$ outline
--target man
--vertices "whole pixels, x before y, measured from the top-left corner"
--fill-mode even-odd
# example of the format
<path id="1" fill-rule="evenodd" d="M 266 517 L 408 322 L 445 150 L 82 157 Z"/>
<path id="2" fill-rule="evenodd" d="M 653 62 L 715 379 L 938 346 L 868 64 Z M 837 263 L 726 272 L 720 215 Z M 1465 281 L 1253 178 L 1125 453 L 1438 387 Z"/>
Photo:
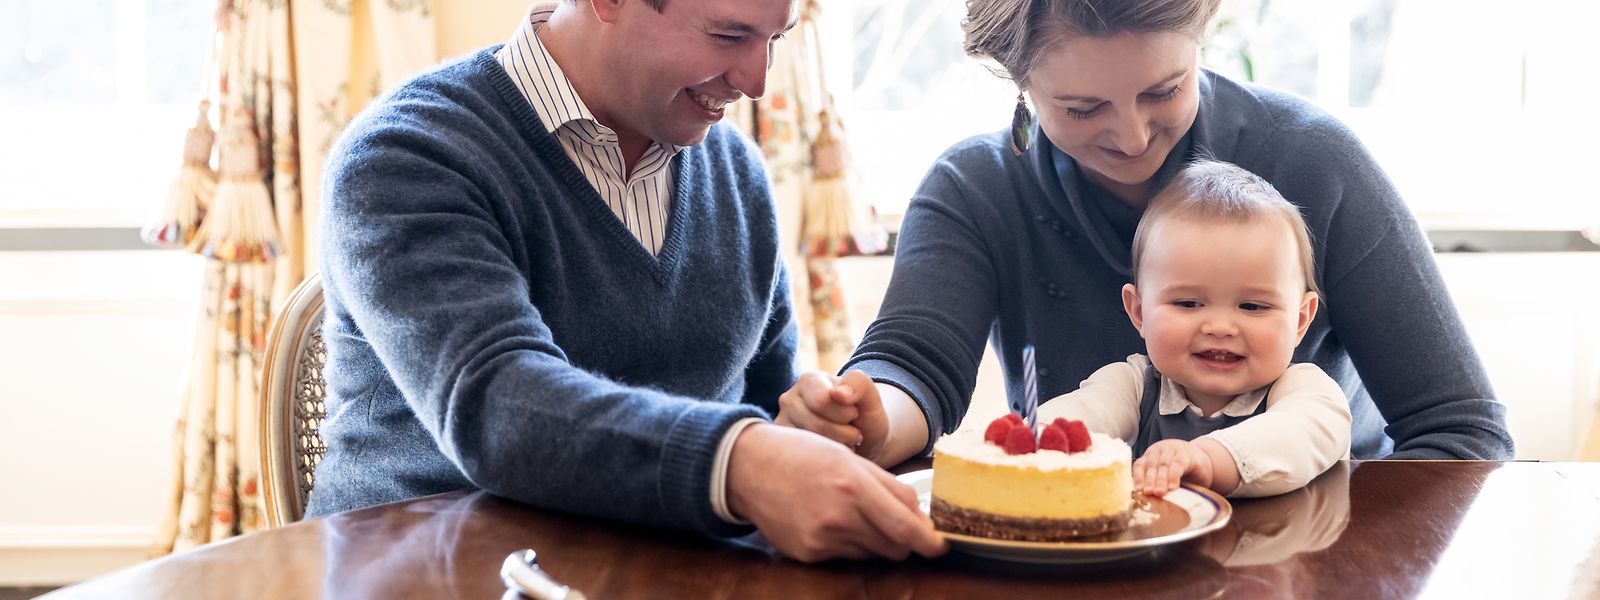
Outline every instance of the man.
<path id="1" fill-rule="evenodd" d="M 323 228 L 329 383 L 328 451 L 307 514 L 317 515 L 471 486 L 541 507 L 721 536 L 746 535 L 753 523 L 779 551 L 800 560 L 936 555 L 946 550 L 909 488 L 847 448 L 817 435 L 768 423 L 780 395 L 792 381 L 795 338 L 770 192 L 756 151 L 720 120 L 728 102 L 763 95 L 772 46 L 794 22 L 793 0 L 572 0 L 534 7 L 506 46 L 461 59 L 404 85 L 353 121 L 330 162 Z"/>

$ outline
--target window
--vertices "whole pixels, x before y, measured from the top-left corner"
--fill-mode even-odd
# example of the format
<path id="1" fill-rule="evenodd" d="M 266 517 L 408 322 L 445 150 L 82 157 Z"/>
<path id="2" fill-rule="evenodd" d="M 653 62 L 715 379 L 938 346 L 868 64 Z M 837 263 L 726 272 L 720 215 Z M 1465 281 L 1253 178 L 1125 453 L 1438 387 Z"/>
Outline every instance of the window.
<path id="1" fill-rule="evenodd" d="M 1225 0 L 1202 59 L 1207 66 L 1239 80 L 1250 80 L 1305 96 L 1346 122 L 1376 156 L 1426 227 L 1438 229 L 1577 229 L 1600 222 L 1600 193 L 1585 174 L 1600 161 L 1600 111 L 1591 108 L 1600 86 L 1591 64 L 1600 54 L 1600 40 L 1590 31 L 1600 19 L 1600 4 L 1589 0 L 1532 0 L 1514 5 L 1486 0 L 1355 0 L 1340 2 Z M 863 187 L 881 214 L 901 214 L 929 164 L 951 143 L 972 135 L 1000 130 L 1008 125 L 1016 93 L 1014 87 L 962 53 L 960 24 L 966 3 L 934 0 L 856 0 L 852 143 L 863 175 Z"/>
<path id="2" fill-rule="evenodd" d="M 882 216 L 892 221 L 902 214 L 926 170 L 947 147 L 969 136 L 1000 130 L 1009 124 L 1017 95 L 1015 85 L 991 73 L 985 65 L 967 57 L 962 50 L 961 20 L 965 17 L 965 2 L 942 0 L 854 0 L 855 33 L 850 122 L 853 160 L 862 176 L 862 191 Z"/>
<path id="3" fill-rule="evenodd" d="M 0 0 L 0 99 L 0 129 L 8 143 L 0 144 L 0 227 L 138 227 L 158 211 L 180 163 L 184 131 L 193 122 L 212 26 L 210 6 L 188 0 Z"/>

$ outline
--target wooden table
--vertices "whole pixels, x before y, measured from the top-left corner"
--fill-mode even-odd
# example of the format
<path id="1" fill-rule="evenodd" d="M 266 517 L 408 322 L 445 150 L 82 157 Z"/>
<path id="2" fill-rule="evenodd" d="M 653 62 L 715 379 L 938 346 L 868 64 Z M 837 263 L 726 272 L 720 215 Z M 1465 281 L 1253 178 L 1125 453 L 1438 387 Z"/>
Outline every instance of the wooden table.
<path id="1" fill-rule="evenodd" d="M 954 553 L 936 560 L 846 562 L 807 566 L 778 556 L 758 537 L 726 542 L 554 513 L 474 492 L 448 493 L 311 520 L 152 561 L 62 590 L 45 598 L 499 598 L 504 591 L 496 572 L 509 551 L 532 546 L 549 574 L 595 598 L 930 598 L 1095 597 L 1220 598 L 1289 597 L 1400 598 L 1418 596 L 1506 598 L 1600 598 L 1600 463 L 1366 461 L 1341 464 L 1303 490 L 1270 499 L 1234 501 L 1235 517 L 1225 531 L 1114 564 L 1043 567 L 998 562 Z"/>

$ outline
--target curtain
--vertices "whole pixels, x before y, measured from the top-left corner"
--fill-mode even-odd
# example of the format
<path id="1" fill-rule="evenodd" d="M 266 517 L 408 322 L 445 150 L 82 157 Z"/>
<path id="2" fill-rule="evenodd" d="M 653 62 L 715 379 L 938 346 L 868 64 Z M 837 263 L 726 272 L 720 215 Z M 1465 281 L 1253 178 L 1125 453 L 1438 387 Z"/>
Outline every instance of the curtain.
<path id="1" fill-rule="evenodd" d="M 800 334 L 799 356 L 802 368 L 836 372 L 853 352 L 856 342 L 847 303 L 835 260 L 842 256 L 879 253 L 884 249 L 882 235 L 864 202 L 853 191 L 844 134 L 826 79 L 818 25 L 822 6 L 815 0 L 801 0 L 801 18 L 787 40 L 776 47 L 764 97 L 753 102 L 745 101 L 731 117 L 755 139 L 763 151 L 774 191 Z"/>
<path id="2" fill-rule="evenodd" d="M 207 257 L 196 334 L 179 418 L 174 431 L 174 477 L 170 499 L 151 554 L 163 554 L 258 530 L 264 526 L 259 463 L 259 411 L 260 371 L 270 319 L 281 302 L 316 264 L 314 232 L 322 164 L 330 146 L 347 121 L 381 90 L 438 61 L 430 0 L 224 0 L 217 8 L 217 33 L 198 131 L 218 129 L 214 160 L 208 137 L 191 134 L 191 143 L 184 175 L 218 164 L 215 185 L 176 185 L 171 204 L 192 204 L 187 210 L 168 208 L 166 215 L 196 215 L 192 222 L 164 223 L 147 230 L 147 240 L 164 245 L 185 247 Z"/>

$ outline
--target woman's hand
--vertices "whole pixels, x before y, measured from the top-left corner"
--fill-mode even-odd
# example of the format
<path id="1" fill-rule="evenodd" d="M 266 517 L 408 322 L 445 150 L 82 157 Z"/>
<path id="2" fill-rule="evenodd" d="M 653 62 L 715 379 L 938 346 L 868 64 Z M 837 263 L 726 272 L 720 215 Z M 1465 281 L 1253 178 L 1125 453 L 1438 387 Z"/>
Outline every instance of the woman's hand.
<path id="1" fill-rule="evenodd" d="M 811 431 L 850 447 L 863 457 L 876 460 L 882 451 L 888 435 L 889 425 L 877 385 L 862 371 L 851 371 L 838 378 L 821 372 L 809 372 L 802 375 L 791 389 L 779 397 L 780 410 L 775 420 L 777 424 Z"/>
<path id="2" fill-rule="evenodd" d="M 813 432 L 852 448 L 857 454 L 884 468 L 889 468 L 923 452 L 929 440 L 928 423 L 916 402 L 900 388 L 884 383 L 876 383 L 863 371 L 850 371 L 839 377 L 814 372 L 802 375 L 792 388 L 780 396 L 776 423 Z"/>
<path id="3" fill-rule="evenodd" d="M 779 412 L 775 419 L 775 424 L 811 431 L 852 448 L 858 447 L 862 441 L 862 434 L 852 423 L 860 413 L 851 398 L 837 398 L 833 391 L 841 378 L 822 372 L 813 371 L 803 373 L 792 387 L 779 397 Z"/>

